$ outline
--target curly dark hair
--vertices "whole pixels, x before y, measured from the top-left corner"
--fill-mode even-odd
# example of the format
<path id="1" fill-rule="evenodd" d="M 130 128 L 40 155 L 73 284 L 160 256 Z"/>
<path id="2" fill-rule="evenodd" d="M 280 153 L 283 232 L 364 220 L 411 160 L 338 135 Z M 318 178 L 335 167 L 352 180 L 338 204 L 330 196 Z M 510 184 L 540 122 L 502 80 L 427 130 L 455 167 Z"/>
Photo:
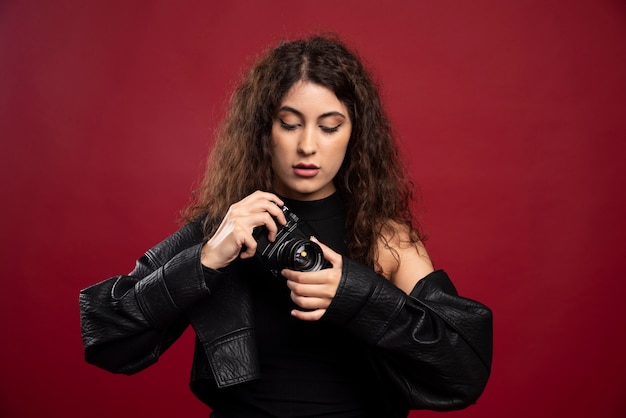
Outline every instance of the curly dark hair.
<path id="1" fill-rule="evenodd" d="M 190 221 L 209 214 L 205 222 L 206 237 L 212 236 L 230 205 L 257 190 L 272 191 L 271 144 L 272 124 L 282 100 L 292 86 L 299 81 L 307 81 L 329 88 L 348 109 L 352 125 L 352 131 L 344 161 L 334 180 L 336 189 L 347 199 L 348 256 L 380 271 L 378 261 L 378 242 L 386 245 L 399 230 L 404 230 L 410 243 L 414 244 L 423 238 L 410 209 L 413 198 L 413 183 L 408 179 L 392 134 L 391 126 L 383 108 L 377 87 L 359 58 L 334 36 L 325 35 L 281 43 L 261 56 L 233 93 L 230 102 L 230 108 L 216 135 L 216 142 L 209 158 L 206 173 L 190 204 L 183 213 L 185 220 Z"/>

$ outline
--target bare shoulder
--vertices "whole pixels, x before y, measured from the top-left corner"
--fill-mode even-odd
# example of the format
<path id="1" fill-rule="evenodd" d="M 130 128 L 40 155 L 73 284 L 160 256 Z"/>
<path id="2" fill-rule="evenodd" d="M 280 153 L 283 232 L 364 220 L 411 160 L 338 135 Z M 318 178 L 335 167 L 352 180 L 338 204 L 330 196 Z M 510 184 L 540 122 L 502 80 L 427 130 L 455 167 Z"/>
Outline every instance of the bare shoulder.
<path id="1" fill-rule="evenodd" d="M 399 224 L 395 222 L 390 222 L 382 229 L 382 235 L 378 241 L 378 263 L 382 269 L 382 272 L 384 276 L 407 294 L 411 292 L 417 282 L 434 270 L 432 263 L 424 245 L 421 241 L 415 242 L 411 237 L 411 232 L 407 226 Z"/>

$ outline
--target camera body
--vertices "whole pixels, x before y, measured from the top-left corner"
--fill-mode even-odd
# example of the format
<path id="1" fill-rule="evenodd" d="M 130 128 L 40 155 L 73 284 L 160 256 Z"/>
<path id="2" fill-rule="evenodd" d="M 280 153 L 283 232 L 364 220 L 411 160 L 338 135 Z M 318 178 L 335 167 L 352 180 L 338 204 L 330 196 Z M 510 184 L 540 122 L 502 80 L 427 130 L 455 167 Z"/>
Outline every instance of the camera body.
<path id="1" fill-rule="evenodd" d="M 270 270 L 272 274 L 278 277 L 281 270 L 285 268 L 297 271 L 317 271 L 331 266 L 324 258 L 322 248 L 309 238 L 316 235 L 311 227 L 299 218 L 284 205 L 282 209 L 287 221 L 285 226 L 278 225 L 278 231 L 274 242 L 268 241 L 268 229 L 264 226 L 258 227 L 253 230 L 253 236 L 257 242 L 256 257 Z"/>

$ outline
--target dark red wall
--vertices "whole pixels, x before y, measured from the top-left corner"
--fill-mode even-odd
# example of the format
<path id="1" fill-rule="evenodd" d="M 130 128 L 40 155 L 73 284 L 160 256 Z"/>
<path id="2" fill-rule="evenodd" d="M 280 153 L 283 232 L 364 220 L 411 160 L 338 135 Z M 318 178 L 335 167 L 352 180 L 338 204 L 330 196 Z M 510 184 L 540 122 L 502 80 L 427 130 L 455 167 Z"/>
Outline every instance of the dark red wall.
<path id="1" fill-rule="evenodd" d="M 115 274 L 127 272 L 145 249 L 175 230 L 177 217 L 199 175 L 229 88 L 251 55 L 285 36 L 327 30 L 336 32 L 358 49 L 381 81 L 383 95 L 424 198 L 424 225 L 431 238 L 427 244 L 436 264 L 449 272 L 462 293 L 491 305 L 495 313 L 495 353 L 492 378 L 478 405 L 448 415 L 468 417 L 624 417 L 626 359 L 624 343 L 626 172 L 626 5 L 618 0 L 515 0 L 368 2 L 358 1 L 264 2 L 232 2 L 16 1 L 0 1 L 0 164 L 1 184 L 0 415 L 4 417 L 62 416 L 71 417 L 206 416 L 206 410 L 187 390 L 193 336 L 189 333 L 153 367 L 132 377 L 110 375 L 83 362 L 77 302 L 79 289 Z M 411 416 L 439 416 L 429 412 Z"/>

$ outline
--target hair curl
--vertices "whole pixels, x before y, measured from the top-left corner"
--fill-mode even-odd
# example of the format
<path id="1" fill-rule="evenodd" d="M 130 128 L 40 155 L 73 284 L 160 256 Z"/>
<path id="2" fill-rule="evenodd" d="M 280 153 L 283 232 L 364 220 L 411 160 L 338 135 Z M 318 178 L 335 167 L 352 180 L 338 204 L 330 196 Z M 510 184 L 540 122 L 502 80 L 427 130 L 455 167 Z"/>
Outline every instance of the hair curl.
<path id="1" fill-rule="evenodd" d="M 189 222 L 209 214 L 205 221 L 205 231 L 207 238 L 213 234 L 230 206 L 256 190 L 272 190 L 273 172 L 271 166 L 271 132 L 272 124 L 282 100 L 292 86 L 301 79 L 329 88 L 347 108 L 352 124 L 352 131 L 344 161 L 334 180 L 336 187 L 347 199 L 348 256 L 380 270 L 377 260 L 379 240 L 389 247 L 390 239 L 401 229 L 408 231 L 409 241 L 414 244 L 421 239 L 419 228 L 411 213 L 410 203 L 413 199 L 413 183 L 408 179 L 376 86 L 356 54 L 348 49 L 340 40 L 330 36 L 314 36 L 307 39 L 284 42 L 266 52 L 256 63 L 231 96 L 229 110 L 216 135 L 216 143 L 209 157 L 205 176 L 182 215 Z"/>

